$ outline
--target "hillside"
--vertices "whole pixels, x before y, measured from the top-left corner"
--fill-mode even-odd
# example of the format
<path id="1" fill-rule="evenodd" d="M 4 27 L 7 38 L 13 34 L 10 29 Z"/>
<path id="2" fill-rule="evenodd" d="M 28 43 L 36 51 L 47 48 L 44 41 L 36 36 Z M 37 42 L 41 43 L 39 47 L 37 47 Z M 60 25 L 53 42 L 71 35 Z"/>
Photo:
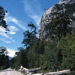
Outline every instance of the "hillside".
<path id="1" fill-rule="evenodd" d="M 46 11 L 43 15 L 40 22 L 39 27 L 39 38 L 41 39 L 45 39 L 45 38 L 47 35 L 47 30 L 45 30 L 46 26 L 51 23 L 54 18 L 57 18 L 58 15 L 60 19 L 61 16 L 57 14 L 66 14 L 62 16 L 64 16 L 67 15 L 72 21 L 69 25 L 73 27 L 73 32 L 75 30 L 74 26 L 75 28 L 75 0 L 59 0 L 61 1 L 57 4 L 51 7 L 47 10 Z"/>

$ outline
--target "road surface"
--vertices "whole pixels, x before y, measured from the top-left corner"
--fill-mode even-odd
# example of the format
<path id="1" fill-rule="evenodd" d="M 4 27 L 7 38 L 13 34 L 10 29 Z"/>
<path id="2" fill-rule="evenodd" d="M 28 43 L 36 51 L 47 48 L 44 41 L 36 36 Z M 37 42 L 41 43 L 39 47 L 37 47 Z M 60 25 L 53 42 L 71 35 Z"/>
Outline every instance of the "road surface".
<path id="1" fill-rule="evenodd" d="M 23 75 L 23 74 L 17 71 L 13 70 L 3 70 L 5 71 L 0 71 L 0 75 Z"/>

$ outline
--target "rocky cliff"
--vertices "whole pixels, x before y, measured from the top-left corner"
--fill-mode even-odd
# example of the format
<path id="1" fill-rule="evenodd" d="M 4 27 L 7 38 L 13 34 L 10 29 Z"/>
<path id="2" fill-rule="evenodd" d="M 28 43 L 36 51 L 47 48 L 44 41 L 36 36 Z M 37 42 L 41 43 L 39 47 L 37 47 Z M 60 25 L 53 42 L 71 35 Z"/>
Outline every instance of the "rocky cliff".
<path id="1" fill-rule="evenodd" d="M 69 15 L 69 17 L 75 18 L 75 0 L 60 0 L 59 3 L 53 6 L 47 10 L 46 10 L 41 19 L 39 26 L 39 37 L 40 39 L 44 39 L 45 38 L 47 33 L 45 29 L 45 26 L 49 24 L 52 20 L 52 19 L 56 17 L 58 15 L 51 15 L 56 12 L 61 13 L 63 12 L 64 13 Z M 73 22 L 71 24 L 74 28 L 75 26 L 75 21 L 73 19 Z M 59 5 L 59 10 L 57 10 L 57 8 Z M 71 20 L 72 20 L 72 19 L 71 18 Z"/>

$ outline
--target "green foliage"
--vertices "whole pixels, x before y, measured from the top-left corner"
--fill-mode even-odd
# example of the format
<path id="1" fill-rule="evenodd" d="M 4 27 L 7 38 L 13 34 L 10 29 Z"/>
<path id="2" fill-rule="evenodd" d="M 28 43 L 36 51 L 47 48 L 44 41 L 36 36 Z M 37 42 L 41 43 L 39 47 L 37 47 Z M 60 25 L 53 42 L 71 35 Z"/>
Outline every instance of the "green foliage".
<path id="1" fill-rule="evenodd" d="M 24 38 L 22 42 L 24 45 L 24 46 L 28 47 L 33 44 L 33 43 L 36 38 L 36 28 L 34 24 L 30 23 L 29 25 L 28 23 L 28 28 L 29 26 L 31 31 L 28 30 L 24 32 Z"/>
<path id="2" fill-rule="evenodd" d="M 35 43 L 30 47 L 27 55 L 28 59 L 28 63 L 30 68 L 39 67 L 41 66 L 43 61 L 42 60 L 44 59 L 42 59 L 44 52 L 44 44 L 45 43 L 41 42 L 38 38 Z"/>
<path id="3" fill-rule="evenodd" d="M 36 27 L 35 26 L 32 22 L 28 24 L 28 27 L 30 27 L 31 31 L 36 34 Z"/>
<path id="4" fill-rule="evenodd" d="M 68 69 L 75 68 L 75 35 L 69 35 L 64 38 L 64 36 L 60 41 L 59 46 L 58 44 L 58 49 L 60 53 L 62 56 L 61 57 L 57 57 L 60 59 L 61 63 L 61 69 Z M 62 59 L 61 60 L 61 58 L 62 58 Z"/>
<path id="5" fill-rule="evenodd" d="M 25 37 L 22 43 L 26 46 L 28 46 L 32 43 L 31 39 L 32 37 L 32 33 L 28 31 L 25 31 L 24 36 Z"/>
<path id="6" fill-rule="evenodd" d="M 8 52 L 7 51 L 5 47 L 0 47 L 0 69 L 5 69 L 9 67 L 9 59 L 7 55 Z"/>
<path id="7" fill-rule="evenodd" d="M 70 17 L 73 17 L 73 13 L 75 12 L 75 3 L 73 4 L 67 4 L 65 5 L 66 9 L 67 9 L 66 14 L 69 14 Z"/>
<path id="8" fill-rule="evenodd" d="M 57 46 L 55 42 L 53 42 L 53 43 L 47 42 L 45 48 L 44 57 L 45 55 L 44 59 L 45 58 L 44 62 L 45 60 L 45 69 L 48 70 L 52 71 L 56 71 L 58 67 L 57 62 L 57 47 L 55 46 Z"/>
<path id="9" fill-rule="evenodd" d="M 67 35 L 64 37 L 65 36 L 61 36 L 61 38 L 58 44 L 56 41 L 50 41 L 52 40 L 47 41 L 43 40 L 41 42 L 41 40 L 37 38 L 33 41 L 32 42 L 32 44 L 27 43 L 27 45 L 30 45 L 26 47 L 25 45 L 25 49 L 23 48 L 19 48 L 19 52 L 15 53 L 18 55 L 16 57 L 11 60 L 11 64 L 13 63 L 12 67 L 17 69 L 21 66 L 23 66 L 29 68 L 33 68 L 40 67 L 42 68 L 40 72 L 55 71 L 65 69 L 71 69 L 73 70 L 72 74 L 74 72 L 75 60 L 74 61 L 75 57 L 75 35 Z M 27 32 L 28 33 L 27 36 L 24 37 L 28 40 L 31 40 L 35 37 L 36 37 L 36 34 L 33 38 L 27 39 L 29 37 L 27 37 L 30 32 L 29 33 Z M 53 20 L 54 22 L 52 23 L 56 24 L 55 23 L 59 21 L 59 19 L 55 19 L 57 20 Z M 63 27 L 63 31 L 65 28 L 66 27 Z M 65 20 L 63 22 L 65 21 L 67 17 L 65 17 Z M 68 33 L 67 29 L 66 32 L 67 33 Z M 54 29 L 54 26 L 57 27 L 54 25 L 53 27 Z M 27 42 L 26 40 L 25 42 Z M 63 32 L 64 34 L 64 31 Z"/>
<path id="10" fill-rule="evenodd" d="M 0 26 L 1 26 L 5 28 L 7 29 L 5 30 L 9 30 L 7 28 L 6 21 L 4 19 L 6 10 L 5 12 L 4 9 L 1 5 L 0 7 Z"/>
<path id="11" fill-rule="evenodd" d="M 0 69 L 4 69 L 9 67 L 9 57 L 7 55 L 8 53 L 6 48 L 4 47 L 0 47 Z M 7 11 L 6 12 L 2 6 L 0 6 L 0 27 L 4 27 L 6 30 L 7 31 L 8 31 L 7 24 L 6 26 L 6 21 L 4 20 L 5 16 L 5 14 Z"/>
<path id="12" fill-rule="evenodd" d="M 54 42 L 42 41 L 38 39 L 35 40 L 34 44 L 29 47 L 25 48 L 27 49 L 20 48 L 19 53 L 17 53 L 17 57 L 16 57 L 12 59 L 12 63 L 14 63 L 13 59 L 14 60 L 15 58 L 16 63 L 15 61 L 15 66 L 13 67 L 17 68 L 15 67 L 19 68 L 21 65 L 28 68 L 33 68 L 40 67 L 42 68 L 40 72 L 54 71 L 66 69 L 71 69 L 74 73 L 75 59 L 74 61 L 75 57 L 75 35 L 67 35 L 66 37 L 62 37 L 58 45 L 56 42 Z"/>
<path id="13" fill-rule="evenodd" d="M 19 49 L 19 52 L 16 53 L 17 56 L 11 59 L 10 63 L 11 65 L 10 64 L 11 67 L 16 69 L 20 68 L 20 66 L 28 67 L 27 64 L 28 66 L 28 61 L 26 56 L 26 52 L 21 46 Z"/>

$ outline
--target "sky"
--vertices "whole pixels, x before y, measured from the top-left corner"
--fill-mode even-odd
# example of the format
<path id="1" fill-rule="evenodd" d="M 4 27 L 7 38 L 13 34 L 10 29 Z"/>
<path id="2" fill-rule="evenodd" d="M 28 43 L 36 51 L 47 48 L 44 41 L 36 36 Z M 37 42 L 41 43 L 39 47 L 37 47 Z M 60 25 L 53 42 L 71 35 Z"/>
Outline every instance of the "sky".
<path id="1" fill-rule="evenodd" d="M 17 51 L 19 47 L 23 47 L 22 41 L 24 37 L 23 35 L 23 31 L 24 33 L 27 29 L 28 30 L 27 24 L 31 22 L 36 25 L 37 29 L 38 32 L 39 24 L 40 20 L 43 14 L 46 10 L 59 2 L 59 0 L 0 0 L 0 6 L 1 6 L 5 9 L 3 10 L 7 10 L 9 12 L 7 13 L 6 14 L 5 19 L 9 29 L 11 30 L 6 34 L 5 32 L 4 34 L 5 30 L 5 29 L 1 27 L 0 28 L 0 47 L 3 46 L 7 48 L 10 52 L 11 54 L 10 53 L 11 58 L 13 56 L 15 51 Z"/>

